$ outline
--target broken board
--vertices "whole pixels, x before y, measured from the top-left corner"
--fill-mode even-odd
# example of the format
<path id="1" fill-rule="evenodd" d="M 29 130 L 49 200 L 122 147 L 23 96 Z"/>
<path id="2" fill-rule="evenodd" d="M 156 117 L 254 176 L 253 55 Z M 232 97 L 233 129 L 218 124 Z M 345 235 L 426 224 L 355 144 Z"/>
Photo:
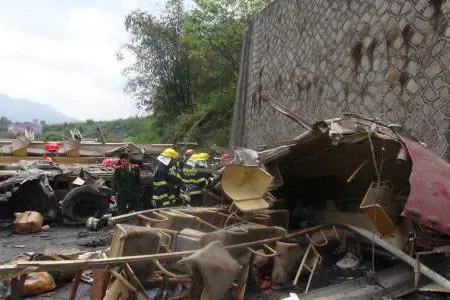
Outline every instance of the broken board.
<path id="1" fill-rule="evenodd" d="M 273 177 L 268 173 L 259 167 L 255 166 L 227 165 L 225 169 L 222 182 L 224 192 L 231 198 L 238 209 L 244 212 L 265 209 L 269 208 L 269 204 L 263 198 L 272 181 Z"/>

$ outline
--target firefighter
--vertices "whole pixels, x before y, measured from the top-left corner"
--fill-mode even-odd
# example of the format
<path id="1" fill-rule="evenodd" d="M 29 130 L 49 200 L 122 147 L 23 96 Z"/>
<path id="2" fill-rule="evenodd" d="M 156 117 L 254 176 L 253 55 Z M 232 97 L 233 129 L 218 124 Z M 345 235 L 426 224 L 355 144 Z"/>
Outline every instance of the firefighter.
<path id="1" fill-rule="evenodd" d="M 124 214 L 132 211 L 136 211 L 141 210 L 140 192 L 141 190 L 141 180 L 139 168 L 137 165 L 131 165 L 130 160 L 129 154 L 125 153 L 120 156 L 120 164 L 115 170 L 112 183 L 112 188 L 116 197 L 118 210 L 120 214 Z"/>
<path id="2" fill-rule="evenodd" d="M 189 149 L 187 150 L 186 150 L 184 155 L 183 158 L 182 162 L 183 164 L 186 163 L 195 152 L 193 149 Z"/>
<path id="3" fill-rule="evenodd" d="M 206 153 L 200 153 L 198 154 L 193 154 L 187 162 L 182 172 L 183 192 L 183 197 L 187 204 L 194 206 L 202 206 L 202 190 L 207 184 L 208 174 L 200 169 L 206 169 L 208 166 L 209 155 Z"/>
<path id="4" fill-rule="evenodd" d="M 176 197 L 177 197 L 176 186 L 181 182 L 177 175 L 174 171 L 174 167 L 179 156 L 177 152 L 171 148 L 167 148 L 157 157 L 158 165 L 154 177 L 154 189 L 153 193 L 152 202 L 153 206 L 157 208 L 164 207 L 169 207 L 175 205 Z"/>
<path id="5" fill-rule="evenodd" d="M 186 150 L 183 156 L 172 168 L 173 173 L 176 173 L 180 180 L 182 180 L 182 173 L 183 169 L 187 162 L 194 153 L 195 153 L 193 149 L 190 149 Z"/>

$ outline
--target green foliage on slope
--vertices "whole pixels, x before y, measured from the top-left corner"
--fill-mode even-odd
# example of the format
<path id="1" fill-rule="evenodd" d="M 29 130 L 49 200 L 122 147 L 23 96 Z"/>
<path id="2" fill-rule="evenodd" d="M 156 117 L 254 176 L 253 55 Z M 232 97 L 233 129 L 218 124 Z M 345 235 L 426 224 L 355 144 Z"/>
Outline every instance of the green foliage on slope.
<path id="1" fill-rule="evenodd" d="M 124 46 L 124 53 L 132 54 L 136 61 L 123 71 L 128 80 L 126 91 L 131 94 L 139 105 L 152 114 L 146 122 L 145 131 L 138 135 L 136 140 L 140 142 L 162 142 L 195 141 L 206 147 L 215 144 L 226 146 L 229 138 L 238 74 L 243 31 L 253 16 L 267 5 L 268 0 L 195 0 L 194 8 L 187 11 L 183 9 L 183 0 L 169 0 L 164 14 L 159 18 L 138 10 L 128 15 L 125 24 L 131 38 L 130 43 Z"/>
<path id="2" fill-rule="evenodd" d="M 100 122 L 89 120 L 84 123 L 78 123 L 46 126 L 44 138 L 48 140 L 57 139 L 68 139 L 70 128 L 78 128 L 84 138 L 97 138 L 97 126 L 101 127 L 108 142 L 121 141 L 131 141 L 142 143 L 197 142 L 204 148 L 215 144 L 224 146 L 228 144 L 239 70 L 240 54 L 244 29 L 257 12 L 261 11 L 270 1 L 266 0 L 194 0 L 194 7 L 185 10 L 183 0 L 168 0 L 166 10 L 158 17 L 141 10 L 134 11 L 126 17 L 125 25 L 130 37 L 129 43 L 124 45 L 118 55 L 121 60 L 132 55 L 131 63 L 122 71 L 128 80 L 125 91 L 135 99 L 137 105 L 148 112 L 150 116 L 145 118 L 134 118 Z"/>

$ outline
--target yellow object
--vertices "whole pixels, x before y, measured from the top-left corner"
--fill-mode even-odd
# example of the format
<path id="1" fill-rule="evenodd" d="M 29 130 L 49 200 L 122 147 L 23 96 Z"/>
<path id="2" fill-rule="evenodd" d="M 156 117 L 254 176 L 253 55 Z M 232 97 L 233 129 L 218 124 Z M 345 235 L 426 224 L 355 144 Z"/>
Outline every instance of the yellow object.
<path id="1" fill-rule="evenodd" d="M 32 211 L 26 211 L 23 213 L 15 213 L 16 220 L 14 221 L 16 232 L 24 233 L 31 232 L 37 232 L 41 230 L 43 223 L 44 220 L 42 215 L 38 212 Z"/>
<path id="2" fill-rule="evenodd" d="M 199 153 L 198 155 L 197 153 L 196 160 L 205 161 L 209 160 L 210 158 L 209 154 L 207 153 Z"/>
<path id="3" fill-rule="evenodd" d="M 134 255 L 153 254 L 158 253 L 161 242 L 161 234 L 153 228 L 149 228 L 141 226 L 137 226 L 125 224 L 117 224 L 112 238 L 111 247 L 109 256 L 113 257 L 130 256 Z M 141 261 L 143 262 L 129 263 L 133 271 L 138 278 L 143 281 L 150 277 L 154 273 L 155 265 L 153 261 Z"/>
<path id="4" fill-rule="evenodd" d="M 13 155 L 17 157 L 26 157 L 27 155 L 27 148 L 23 148 L 13 151 Z"/>
<path id="5" fill-rule="evenodd" d="M 251 211 L 269 208 L 269 205 L 263 198 L 272 181 L 273 177 L 268 173 L 262 169 L 256 166 L 226 165 L 222 181 L 223 191 L 235 202 L 233 202 L 240 211 Z"/>
<path id="6" fill-rule="evenodd" d="M 130 291 L 127 287 L 121 280 L 117 279 L 114 280 L 114 281 L 109 287 L 103 300 L 124 300 L 129 299 L 131 298 Z"/>
<path id="7" fill-rule="evenodd" d="M 80 156 L 79 149 L 80 148 L 74 148 L 76 149 L 72 149 L 68 151 L 67 152 L 67 156 L 70 157 L 78 157 Z"/>
<path id="8" fill-rule="evenodd" d="M 173 158 L 174 159 L 178 159 L 179 155 L 177 151 L 176 151 L 172 148 L 167 148 L 160 154 L 162 155 Z"/>
<path id="9" fill-rule="evenodd" d="M 395 227 L 395 217 L 397 213 L 396 208 L 392 184 L 388 181 L 384 181 L 379 183 L 375 182 L 372 182 L 368 189 L 364 198 L 360 205 L 360 209 L 365 212 L 383 237 L 393 234 Z"/>
<path id="10" fill-rule="evenodd" d="M 57 287 L 53 278 L 49 273 L 45 272 L 34 272 L 28 274 L 25 280 L 24 285 L 22 289 L 21 296 L 29 296 L 42 294 L 53 290 Z"/>
<path id="11" fill-rule="evenodd" d="M 31 136 L 26 134 L 25 136 L 20 136 L 13 140 L 11 145 L 11 149 L 14 156 L 19 157 L 26 157 L 27 155 L 27 148 L 31 142 L 32 138 L 33 140 L 32 134 Z"/>

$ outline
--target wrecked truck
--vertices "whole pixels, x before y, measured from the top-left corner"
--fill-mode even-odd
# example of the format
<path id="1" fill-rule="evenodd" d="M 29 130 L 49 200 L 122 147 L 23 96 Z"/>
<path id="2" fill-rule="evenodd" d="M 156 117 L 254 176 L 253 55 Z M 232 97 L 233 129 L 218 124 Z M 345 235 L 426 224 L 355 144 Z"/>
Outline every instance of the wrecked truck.
<path id="1" fill-rule="evenodd" d="M 358 226 L 378 233 L 398 248 L 414 252 L 420 249 L 429 249 L 450 244 L 450 165 L 444 160 L 428 150 L 424 145 L 394 125 L 389 126 L 374 120 L 354 115 L 347 115 L 343 117 L 317 122 L 296 138 L 259 151 L 259 158 L 273 177 L 276 188 L 272 192 L 291 213 L 291 224 L 297 227 L 301 221 L 313 224 L 342 223 Z"/>
<path id="2" fill-rule="evenodd" d="M 0 213 L 0 217 L 4 218 L 11 217 L 14 212 L 35 211 L 43 214 L 47 219 L 54 220 L 63 219 L 66 224 L 85 224 L 89 216 L 98 218 L 110 211 L 109 201 L 112 191 L 110 187 L 114 171 L 113 167 L 106 167 L 102 165 L 88 165 L 84 166 L 68 165 L 60 165 L 47 160 L 37 160 L 29 161 L 23 160 L 16 164 L 0 165 Z M 143 192 L 142 201 L 148 202 L 151 196 L 153 177 L 153 173 L 146 169 L 141 171 Z"/>
<path id="3" fill-rule="evenodd" d="M 346 115 L 340 118 L 316 122 L 297 138 L 259 150 L 252 166 L 237 163 L 225 166 L 222 181 L 223 192 L 232 200 L 232 205 L 209 208 L 165 208 L 149 210 L 109 218 L 108 223 L 115 226 L 110 249 L 88 260 L 84 254 L 72 259 L 12 262 L 0 268 L 0 272 L 13 279 L 11 283 L 26 279 L 30 270 L 50 272 L 54 270 L 77 271 L 70 299 L 75 299 L 82 270 L 94 270 L 91 292 L 93 299 L 124 299 L 135 296 L 145 298 L 151 293 L 162 294 L 179 299 L 244 299 L 256 285 L 258 293 L 275 293 L 274 300 L 286 297 L 286 291 L 302 294 L 300 299 L 379 299 L 385 296 L 398 297 L 424 287 L 431 281 L 450 291 L 450 282 L 446 277 L 448 262 L 442 254 L 450 252 L 450 239 L 445 216 L 449 216 L 448 189 L 449 165 L 399 128 L 354 115 Z M 14 291 L 20 295 L 20 285 Z M 95 277 L 102 271 L 103 277 Z"/>

